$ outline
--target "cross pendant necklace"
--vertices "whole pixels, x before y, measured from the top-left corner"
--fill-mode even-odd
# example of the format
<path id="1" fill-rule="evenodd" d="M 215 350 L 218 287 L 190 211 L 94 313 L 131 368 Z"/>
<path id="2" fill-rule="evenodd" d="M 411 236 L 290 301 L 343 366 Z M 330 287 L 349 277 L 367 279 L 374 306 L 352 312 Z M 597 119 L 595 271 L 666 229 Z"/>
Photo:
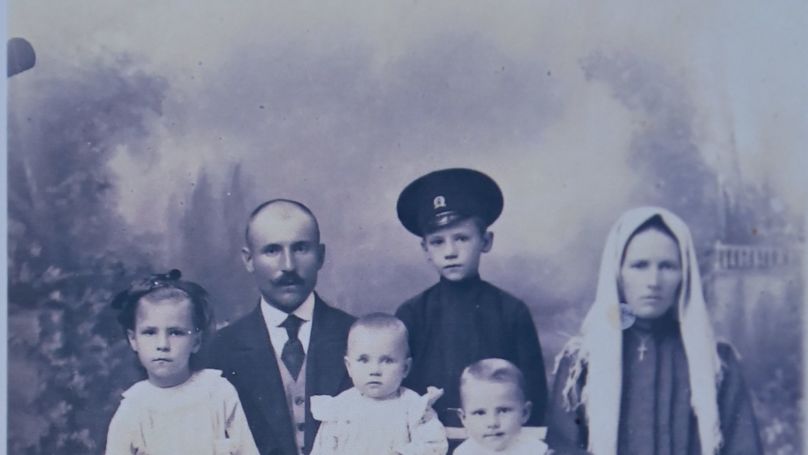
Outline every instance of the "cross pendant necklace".
<path id="1" fill-rule="evenodd" d="M 648 349 L 646 345 L 646 341 L 651 337 L 649 336 L 640 336 L 640 341 L 641 341 L 640 345 L 637 349 L 637 351 L 639 355 L 639 361 L 643 361 L 646 353 Z"/>

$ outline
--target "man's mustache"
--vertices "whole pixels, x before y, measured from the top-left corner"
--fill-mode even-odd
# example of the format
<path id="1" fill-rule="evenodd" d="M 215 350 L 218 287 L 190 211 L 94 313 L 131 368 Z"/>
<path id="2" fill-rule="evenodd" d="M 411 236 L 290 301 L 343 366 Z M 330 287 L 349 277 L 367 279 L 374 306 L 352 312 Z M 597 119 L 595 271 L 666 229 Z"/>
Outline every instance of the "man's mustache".
<path id="1" fill-rule="evenodd" d="M 284 272 L 281 276 L 271 282 L 275 285 L 279 286 L 300 285 L 304 283 L 304 279 L 294 272 Z"/>

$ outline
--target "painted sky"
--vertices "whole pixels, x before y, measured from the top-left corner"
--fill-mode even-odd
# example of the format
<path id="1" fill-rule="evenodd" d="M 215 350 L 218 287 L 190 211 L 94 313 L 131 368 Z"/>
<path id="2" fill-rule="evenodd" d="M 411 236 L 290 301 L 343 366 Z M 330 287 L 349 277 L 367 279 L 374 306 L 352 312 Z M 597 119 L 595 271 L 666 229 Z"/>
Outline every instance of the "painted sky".
<path id="1" fill-rule="evenodd" d="M 642 200 L 644 188 L 654 183 L 634 159 L 639 142 L 675 146 L 685 138 L 711 170 L 773 189 L 773 202 L 801 210 L 808 195 L 801 181 L 808 166 L 808 116 L 805 101 L 808 97 L 808 4 L 801 1 L 730 1 L 653 4 L 645 2 L 376 2 L 238 2 L 78 1 L 56 8 L 51 1 L 10 1 L 8 32 L 31 40 L 39 56 L 36 70 L 10 81 L 10 89 L 33 95 L 38 83 L 84 77 L 87 67 L 126 65 L 166 86 L 161 116 L 149 120 L 143 147 L 121 147 L 111 165 L 116 173 L 120 212 L 140 231 L 164 232 L 171 199 L 188 198 L 202 168 L 222 181 L 229 164 L 241 162 L 250 181 L 251 204 L 270 197 L 285 196 L 305 200 L 320 217 L 330 259 L 324 281 L 339 296 L 356 299 L 362 292 L 339 284 L 360 275 L 378 296 L 390 282 L 398 264 L 423 263 L 417 243 L 397 222 L 393 208 L 399 191 L 413 178 L 437 168 L 463 166 L 484 170 L 500 183 L 507 199 L 504 215 L 495 225 L 496 254 L 484 264 L 484 273 L 509 284 L 523 271 L 510 258 L 536 258 L 559 293 L 594 285 L 594 266 L 609 223 L 625 208 Z M 656 134 L 653 124 L 678 125 L 676 130 Z"/>

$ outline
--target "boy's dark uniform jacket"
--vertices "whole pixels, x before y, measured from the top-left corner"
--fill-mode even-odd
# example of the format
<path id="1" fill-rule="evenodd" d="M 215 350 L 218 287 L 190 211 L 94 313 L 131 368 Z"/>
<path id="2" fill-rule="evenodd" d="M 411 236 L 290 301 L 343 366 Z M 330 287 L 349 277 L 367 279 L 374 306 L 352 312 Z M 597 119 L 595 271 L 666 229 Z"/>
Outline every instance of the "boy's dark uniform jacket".
<path id="1" fill-rule="evenodd" d="M 459 379 L 464 368 L 475 361 L 492 357 L 503 358 L 515 364 L 524 374 L 526 385 L 526 399 L 533 403 L 533 410 L 527 425 L 536 426 L 543 425 L 548 392 L 541 348 L 530 311 L 522 301 L 477 277 L 459 282 L 452 282 L 445 279 L 401 305 L 396 313 L 408 328 L 413 360 L 411 372 L 403 383 L 417 392 L 424 393 L 428 385 L 443 388 L 445 393 L 433 406 L 445 426 L 462 426 L 454 409 L 460 408 Z"/>
<path id="2" fill-rule="evenodd" d="M 257 446 L 262 455 L 297 455 L 295 434 L 275 353 L 259 305 L 252 312 L 231 325 L 220 330 L 212 342 L 210 351 L 211 367 L 222 370 L 223 374 L 236 388 Z M 313 395 L 335 395 L 351 386 L 344 364 L 347 335 L 354 318 L 346 313 L 330 306 L 316 295 L 309 346 L 306 356 L 306 412 L 304 453 L 309 453 L 319 424 L 311 415 L 309 398 Z"/>

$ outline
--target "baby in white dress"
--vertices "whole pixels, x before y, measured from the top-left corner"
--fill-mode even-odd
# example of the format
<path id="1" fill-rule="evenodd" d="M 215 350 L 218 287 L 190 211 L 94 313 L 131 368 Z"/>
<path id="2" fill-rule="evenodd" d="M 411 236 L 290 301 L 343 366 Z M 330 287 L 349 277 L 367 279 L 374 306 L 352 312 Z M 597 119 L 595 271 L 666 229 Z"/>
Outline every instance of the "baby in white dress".
<path id="1" fill-rule="evenodd" d="M 526 401 L 524 391 L 524 378 L 520 370 L 510 362 L 503 359 L 493 358 L 481 360 L 465 368 L 461 376 L 460 390 L 462 407 L 460 411 L 460 418 L 470 437 L 456 448 L 453 455 L 542 455 L 548 450 L 544 442 L 522 431 L 522 427 L 529 417 L 532 405 L 530 401 Z"/>
<path id="2" fill-rule="evenodd" d="M 116 297 L 112 307 L 120 310 L 118 318 L 126 332 L 128 340 L 148 378 L 135 384 L 123 393 L 123 399 L 110 424 L 107 438 L 106 455 L 171 455 L 184 454 L 207 455 L 259 455 L 234 387 L 216 370 L 198 369 L 196 356 L 206 337 L 212 319 L 205 290 L 193 282 L 180 280 L 180 272 L 174 270 L 164 275 L 153 275 L 146 279 L 138 281 Z"/>
<path id="3" fill-rule="evenodd" d="M 354 387 L 336 396 L 315 396 L 311 398 L 311 410 L 314 418 L 322 422 L 316 437 L 311 455 L 445 455 L 448 449 L 445 430 L 431 406 L 442 394 L 442 390 L 431 388 L 424 397 L 400 385 L 411 367 L 407 329 L 399 319 L 390 315 L 377 313 L 357 319 L 349 332 L 345 362 Z"/>

